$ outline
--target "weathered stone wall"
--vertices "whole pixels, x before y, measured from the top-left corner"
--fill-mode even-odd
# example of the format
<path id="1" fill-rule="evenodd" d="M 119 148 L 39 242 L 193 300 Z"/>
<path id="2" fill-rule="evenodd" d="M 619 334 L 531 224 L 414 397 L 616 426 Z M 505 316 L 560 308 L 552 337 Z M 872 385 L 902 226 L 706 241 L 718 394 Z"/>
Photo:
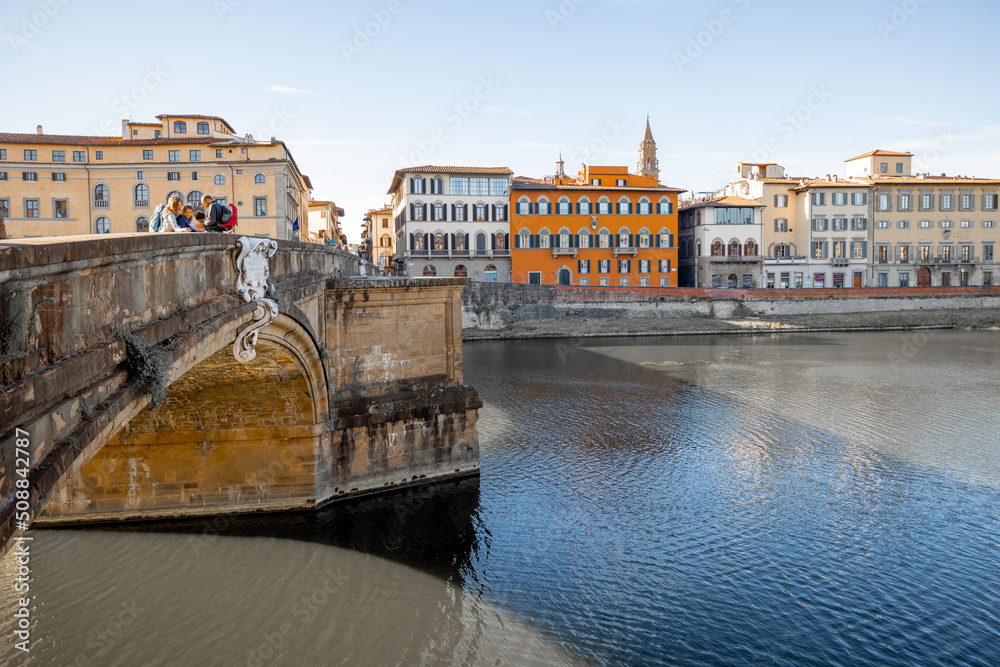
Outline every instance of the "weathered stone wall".
<path id="1" fill-rule="evenodd" d="M 568 319 L 585 320 L 647 318 L 712 318 L 723 319 L 810 314 L 839 314 L 925 310 L 950 310 L 1000 308 L 1000 287 L 895 289 L 835 289 L 777 290 L 579 288 L 513 284 L 509 285 L 473 283 L 463 293 L 462 328 L 498 329 L 510 325 L 549 320 Z"/>

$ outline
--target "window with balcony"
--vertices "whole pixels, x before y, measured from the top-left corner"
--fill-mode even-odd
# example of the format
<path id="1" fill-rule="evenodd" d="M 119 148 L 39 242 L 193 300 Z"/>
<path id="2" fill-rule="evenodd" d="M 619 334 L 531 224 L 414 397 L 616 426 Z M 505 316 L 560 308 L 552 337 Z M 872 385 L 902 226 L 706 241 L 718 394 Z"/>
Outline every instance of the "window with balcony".
<path id="1" fill-rule="evenodd" d="M 149 206 L 150 196 L 148 185 L 141 183 L 135 187 L 134 208 L 144 208 Z"/>
<path id="2" fill-rule="evenodd" d="M 107 185 L 99 184 L 94 189 L 94 208 L 109 208 L 110 191 Z"/>

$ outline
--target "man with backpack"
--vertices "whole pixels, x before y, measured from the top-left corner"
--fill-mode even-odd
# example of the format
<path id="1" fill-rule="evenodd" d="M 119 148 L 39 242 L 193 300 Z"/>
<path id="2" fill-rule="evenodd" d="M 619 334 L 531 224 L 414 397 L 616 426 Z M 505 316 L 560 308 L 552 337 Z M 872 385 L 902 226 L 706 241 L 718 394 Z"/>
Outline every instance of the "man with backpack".
<path id="1" fill-rule="evenodd" d="M 233 205 L 226 205 L 216 201 L 209 195 L 203 196 L 202 202 L 207 212 L 205 223 L 205 231 L 210 232 L 224 233 L 233 230 L 237 223 L 236 207 Z"/>

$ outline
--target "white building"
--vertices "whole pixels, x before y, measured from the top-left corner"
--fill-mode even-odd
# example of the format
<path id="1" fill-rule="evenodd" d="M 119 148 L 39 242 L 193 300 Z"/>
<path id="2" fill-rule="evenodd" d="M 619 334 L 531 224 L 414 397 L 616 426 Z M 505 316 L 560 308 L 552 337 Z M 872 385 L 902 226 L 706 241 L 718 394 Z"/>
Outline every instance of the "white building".
<path id="1" fill-rule="evenodd" d="M 389 189 L 396 237 L 396 274 L 410 276 L 469 277 L 475 280 L 489 282 L 511 282 L 511 260 L 509 195 L 513 172 L 507 168 L 447 167 L 426 166 L 398 170 Z"/>
<path id="2" fill-rule="evenodd" d="M 679 219 L 679 244 L 680 286 L 704 288 L 762 288 L 762 217 L 763 205 L 753 200 L 739 197 L 721 197 L 680 207 Z"/>

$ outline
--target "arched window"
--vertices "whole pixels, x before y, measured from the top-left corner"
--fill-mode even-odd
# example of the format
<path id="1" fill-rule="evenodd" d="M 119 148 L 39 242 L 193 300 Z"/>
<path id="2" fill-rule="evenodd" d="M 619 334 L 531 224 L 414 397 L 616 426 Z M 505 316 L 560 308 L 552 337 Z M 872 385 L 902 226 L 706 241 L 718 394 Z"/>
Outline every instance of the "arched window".
<path id="1" fill-rule="evenodd" d="M 106 185 L 102 184 L 98 184 L 94 190 L 94 199 L 95 203 L 102 202 L 109 202 L 109 189 Z"/>
<path id="2" fill-rule="evenodd" d="M 729 256 L 739 256 L 741 247 L 739 242 L 734 240 L 730 242 L 729 247 Z"/>
<path id="3" fill-rule="evenodd" d="M 455 277 L 468 277 L 468 270 L 466 266 L 462 265 L 458 265 L 455 269 L 454 274 Z"/>
<path id="4" fill-rule="evenodd" d="M 484 256 L 488 254 L 487 243 L 487 238 L 486 233 L 480 232 L 476 234 L 476 254 Z"/>
<path id="5" fill-rule="evenodd" d="M 416 232 L 414 235 L 414 251 L 424 251 L 424 234 L 420 232 Z"/>
<path id="6" fill-rule="evenodd" d="M 110 233 L 110 222 L 107 217 L 101 216 L 95 222 L 95 232 L 98 234 L 105 234 Z"/>
<path id="7" fill-rule="evenodd" d="M 623 248 L 627 248 L 631 246 L 631 236 L 629 230 L 625 228 L 620 229 L 618 234 L 619 242 L 619 247 Z"/>
<path id="8" fill-rule="evenodd" d="M 176 196 L 183 201 L 185 196 L 180 192 L 175 190 L 168 193 L 164 203 L 169 203 L 171 197 Z"/>
<path id="9" fill-rule="evenodd" d="M 638 206 L 638 213 L 645 215 L 652 213 L 652 205 L 648 198 L 644 196 L 640 200 Z M 648 163 L 647 166 L 648 169 Z"/>
<path id="10" fill-rule="evenodd" d="M 673 244 L 672 241 L 672 237 L 668 229 L 662 227 L 659 231 L 659 248 L 671 248 Z"/>
<path id="11" fill-rule="evenodd" d="M 530 247 L 530 233 L 529 229 L 525 228 L 521 228 L 518 233 L 520 240 L 519 245 L 521 249 L 526 249 Z"/>
<path id="12" fill-rule="evenodd" d="M 531 210 L 531 204 L 529 199 L 527 196 L 523 196 L 518 200 L 516 214 L 522 215 L 526 215 L 530 214 Z"/>
<path id="13" fill-rule="evenodd" d="M 544 249 L 548 249 L 551 244 L 551 233 L 548 228 L 543 227 L 539 232 L 539 247 Z"/>
<path id="14" fill-rule="evenodd" d="M 505 221 L 505 208 L 504 204 L 497 203 L 495 207 L 494 221 Z"/>
<path id="15" fill-rule="evenodd" d="M 752 239 L 745 244 L 745 256 L 757 256 L 757 246 L 756 244 Z"/>
<path id="16" fill-rule="evenodd" d="M 589 230 L 581 228 L 578 234 L 578 244 L 580 248 L 591 248 L 591 236 Z"/>
<path id="17" fill-rule="evenodd" d="M 214 177 L 214 186 L 225 186 L 226 182 L 226 176 L 219 174 Z"/>
<path id="18" fill-rule="evenodd" d="M 496 250 L 505 250 L 505 235 L 502 231 L 495 234 L 495 246 Z"/>
<path id="19" fill-rule="evenodd" d="M 631 204 L 630 200 L 626 197 L 622 197 L 619 201 L 618 206 L 618 215 L 627 215 L 631 214 Z"/>
<path id="20" fill-rule="evenodd" d="M 443 194 L 443 180 L 440 178 L 435 178 L 431 180 L 431 190 L 432 194 Z"/>
<path id="21" fill-rule="evenodd" d="M 149 219 L 143 216 L 141 216 L 136 219 L 135 224 L 135 231 L 140 233 L 149 231 Z"/>
<path id="22" fill-rule="evenodd" d="M 606 228 L 602 228 L 599 233 L 599 248 L 606 249 L 611 247 L 611 236 L 610 231 Z"/>
<path id="23" fill-rule="evenodd" d="M 536 205 L 536 210 L 537 214 L 542 215 L 550 215 L 552 212 L 551 208 L 551 204 L 545 196 L 539 198 L 538 202 Z"/>
<path id="24" fill-rule="evenodd" d="M 610 201 L 607 197 L 601 197 L 597 204 L 597 214 L 602 215 L 610 215 L 612 211 L 611 212 L 612 205 Z"/>
<path id="25" fill-rule="evenodd" d="M 144 207 L 149 205 L 149 189 L 147 185 L 140 183 L 135 187 L 135 207 Z"/>
<path id="26" fill-rule="evenodd" d="M 638 247 L 643 248 L 649 248 L 651 245 L 651 234 L 647 228 L 642 228 L 638 234 Z"/>
<path id="27" fill-rule="evenodd" d="M 199 191 L 195 190 L 190 192 L 187 196 L 187 203 L 197 212 L 203 209 L 202 201 L 203 193 Z"/>
<path id="28" fill-rule="evenodd" d="M 208 135 L 210 132 L 209 123 L 205 122 L 197 122 L 197 134 L 202 135 Z"/>
<path id="29" fill-rule="evenodd" d="M 438 221 L 444 220 L 444 204 L 434 204 L 433 209 L 433 220 Z"/>
<path id="30" fill-rule="evenodd" d="M 586 197 L 584 197 L 579 200 L 578 208 L 579 206 L 579 213 L 582 215 L 590 215 L 593 213 L 591 201 Z"/>
<path id="31" fill-rule="evenodd" d="M 426 265 L 423 270 L 423 276 L 428 277 L 436 277 L 436 268 L 432 265 Z"/>
<path id="32" fill-rule="evenodd" d="M 454 241 L 455 250 L 459 252 L 464 252 L 466 249 L 466 236 L 464 232 L 458 231 L 455 235 L 455 243 Z"/>
<path id="33" fill-rule="evenodd" d="M 484 272 L 484 282 L 491 283 L 496 283 L 498 275 L 497 266 L 490 264 L 485 267 Z"/>
<path id="34" fill-rule="evenodd" d="M 557 242 L 557 247 L 562 248 L 571 248 L 571 243 L 570 239 L 571 237 L 569 229 L 565 227 L 559 230 Z"/>
<path id="35" fill-rule="evenodd" d="M 698 241 L 696 247 L 696 256 L 700 257 L 702 254 L 702 246 L 701 241 Z"/>
<path id="36" fill-rule="evenodd" d="M 475 221 L 485 221 L 486 217 L 486 206 L 483 204 L 477 204 L 475 207 Z"/>
<path id="37" fill-rule="evenodd" d="M 723 245 L 721 241 L 715 241 L 712 245 L 712 256 L 723 256 Z"/>
<path id="38" fill-rule="evenodd" d="M 434 250 L 438 250 L 440 251 L 444 250 L 444 234 L 439 232 L 434 235 Z"/>
<path id="39" fill-rule="evenodd" d="M 674 210 L 673 208 L 673 204 L 668 197 L 663 197 L 659 200 L 658 207 L 658 213 L 662 215 L 666 215 L 673 214 Z"/>
<path id="40" fill-rule="evenodd" d="M 174 134 L 186 134 L 186 122 L 182 121 L 174 121 Z"/>
<path id="41" fill-rule="evenodd" d="M 256 174 L 254 178 L 254 183 L 257 184 L 265 184 L 266 182 L 266 176 L 263 174 Z"/>
<path id="42" fill-rule="evenodd" d="M 572 213 L 572 206 L 568 198 L 564 196 L 565 197 L 560 198 L 557 204 L 557 214 L 562 215 L 568 215 Z"/>
<path id="43" fill-rule="evenodd" d="M 412 179 L 412 194 L 424 194 L 424 180 L 421 178 Z"/>

